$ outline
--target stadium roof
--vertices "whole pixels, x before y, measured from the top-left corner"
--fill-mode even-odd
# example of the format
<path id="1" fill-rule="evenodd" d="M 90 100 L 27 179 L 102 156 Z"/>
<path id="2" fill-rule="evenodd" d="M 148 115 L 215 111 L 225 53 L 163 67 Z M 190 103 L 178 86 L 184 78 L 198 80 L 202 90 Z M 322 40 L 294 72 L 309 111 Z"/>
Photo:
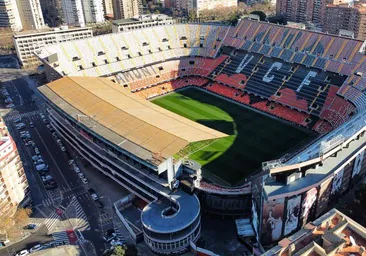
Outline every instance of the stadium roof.
<path id="1" fill-rule="evenodd" d="M 228 135 L 197 123 L 162 108 L 132 93 L 128 90 L 106 78 L 86 77 L 65 77 L 38 88 L 44 95 L 57 106 L 72 117 L 78 119 L 75 109 L 83 115 L 99 125 L 103 126 L 118 136 L 110 136 L 119 139 L 111 142 L 117 145 L 124 143 L 125 139 L 153 153 L 157 153 L 166 158 L 174 155 L 190 143 L 200 141 L 220 138 Z M 99 129 L 94 129 L 95 132 Z"/>

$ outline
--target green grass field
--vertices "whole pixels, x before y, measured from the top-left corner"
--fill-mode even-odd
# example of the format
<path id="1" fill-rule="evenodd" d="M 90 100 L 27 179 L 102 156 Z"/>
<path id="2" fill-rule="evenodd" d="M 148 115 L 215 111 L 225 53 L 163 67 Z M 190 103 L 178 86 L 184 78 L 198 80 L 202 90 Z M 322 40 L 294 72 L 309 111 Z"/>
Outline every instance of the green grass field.
<path id="1" fill-rule="evenodd" d="M 275 119 L 269 117 L 244 107 L 238 105 L 218 97 L 194 88 L 190 88 L 171 94 L 152 100 L 152 102 L 166 109 L 192 120 L 219 131 L 226 133 L 231 136 L 219 139 L 210 145 L 197 152 L 193 153 L 189 158 L 198 162 L 203 166 L 203 175 L 209 178 L 213 175 L 216 181 L 220 180 L 223 185 L 234 185 L 241 181 L 247 176 L 260 168 L 262 162 L 272 160 L 279 157 L 289 150 L 298 147 L 314 137 L 312 133 Z"/>

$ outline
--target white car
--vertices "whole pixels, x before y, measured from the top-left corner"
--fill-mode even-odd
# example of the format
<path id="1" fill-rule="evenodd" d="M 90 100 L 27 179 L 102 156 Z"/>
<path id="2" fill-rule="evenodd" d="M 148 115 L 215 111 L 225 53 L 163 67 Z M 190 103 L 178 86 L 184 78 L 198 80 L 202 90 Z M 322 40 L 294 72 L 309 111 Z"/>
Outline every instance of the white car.
<path id="1" fill-rule="evenodd" d="M 63 146 L 62 145 L 61 149 L 64 153 L 66 150 L 67 149 Z"/>
<path id="2" fill-rule="evenodd" d="M 35 245 L 35 246 L 31 248 L 29 252 L 31 253 L 42 250 L 43 248 L 43 246 L 39 244 Z"/>
<path id="3" fill-rule="evenodd" d="M 84 178 L 85 178 L 84 174 L 80 172 L 78 174 L 79 178 L 83 179 Z"/>
<path id="4" fill-rule="evenodd" d="M 110 243 L 110 245 L 115 246 L 121 246 L 126 243 L 123 241 L 113 239 Z"/>
<path id="5" fill-rule="evenodd" d="M 88 179 L 87 178 L 83 178 L 81 179 L 84 184 L 88 184 Z"/>
<path id="6" fill-rule="evenodd" d="M 81 172 L 79 168 L 76 166 L 74 166 L 74 170 L 76 173 L 80 173 Z"/>
<path id="7" fill-rule="evenodd" d="M 26 250 L 23 250 L 16 254 L 16 256 L 22 256 L 29 255 L 29 251 L 25 249 Z"/>
<path id="8" fill-rule="evenodd" d="M 91 194 L 92 199 L 95 201 L 96 201 L 100 198 L 95 194 Z"/>
<path id="9" fill-rule="evenodd" d="M 74 164 L 74 160 L 72 159 L 68 161 L 69 166 L 70 165 Z"/>

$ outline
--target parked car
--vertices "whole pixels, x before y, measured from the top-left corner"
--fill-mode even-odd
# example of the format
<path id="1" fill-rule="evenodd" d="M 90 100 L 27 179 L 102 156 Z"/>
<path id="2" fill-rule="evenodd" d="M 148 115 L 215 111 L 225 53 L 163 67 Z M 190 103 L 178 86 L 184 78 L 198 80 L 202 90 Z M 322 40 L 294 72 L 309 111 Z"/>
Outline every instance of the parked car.
<path id="1" fill-rule="evenodd" d="M 39 171 L 44 170 L 48 170 L 48 165 L 44 163 L 42 164 L 36 165 L 36 170 Z"/>
<path id="2" fill-rule="evenodd" d="M 114 229 L 110 229 L 106 231 L 103 237 L 103 238 L 106 242 L 110 242 L 111 241 L 116 237 L 116 233 L 115 233 Z"/>
<path id="3" fill-rule="evenodd" d="M 19 130 L 25 128 L 25 124 L 24 123 L 20 123 L 16 125 L 16 129 Z"/>
<path id="4" fill-rule="evenodd" d="M 127 242 L 119 240 L 115 239 L 112 239 L 114 240 L 110 241 L 110 244 L 113 246 L 121 246 Z"/>
<path id="5" fill-rule="evenodd" d="M 94 189 L 90 188 L 89 190 L 88 188 L 88 192 L 89 192 L 91 196 L 94 201 L 98 200 L 99 198 L 96 193 Z"/>
<path id="6" fill-rule="evenodd" d="M 53 180 L 53 177 L 51 175 L 47 175 L 45 176 L 41 176 L 41 178 L 43 182 L 47 182 Z"/>
<path id="7" fill-rule="evenodd" d="M 81 172 L 79 168 L 76 166 L 74 166 L 74 170 L 76 173 L 80 173 Z"/>
<path id="8" fill-rule="evenodd" d="M 14 119 L 15 124 L 16 123 L 20 123 L 22 121 L 21 117 L 18 117 Z"/>
<path id="9" fill-rule="evenodd" d="M 39 244 L 38 244 L 34 246 L 30 249 L 29 253 L 30 252 L 31 253 L 42 250 L 43 248 L 43 246 Z"/>
<path id="10" fill-rule="evenodd" d="M 5 99 L 5 103 L 8 103 L 6 104 L 11 103 L 13 102 L 11 98 L 9 97 Z"/>
<path id="11" fill-rule="evenodd" d="M 74 164 L 74 159 L 72 159 L 68 161 L 69 166 L 70 165 Z"/>
<path id="12" fill-rule="evenodd" d="M 61 146 L 61 149 L 64 153 L 66 150 L 67 149 L 63 146 Z"/>
<path id="13" fill-rule="evenodd" d="M 79 178 L 82 178 L 80 179 L 85 178 L 84 174 L 80 172 L 78 174 Z"/>
<path id="14" fill-rule="evenodd" d="M 25 229 L 32 230 L 36 228 L 36 224 L 30 224 L 26 225 L 23 229 Z"/>
<path id="15" fill-rule="evenodd" d="M 88 184 L 89 182 L 87 178 L 83 178 L 81 179 L 84 184 Z"/>
<path id="16" fill-rule="evenodd" d="M 29 255 L 29 251 L 25 249 L 26 250 L 23 250 L 16 254 L 16 256 L 24 256 Z"/>
<path id="17" fill-rule="evenodd" d="M 35 127 L 33 126 L 35 126 L 33 122 L 30 122 L 30 127 L 33 128 Z"/>
<path id="18" fill-rule="evenodd" d="M 13 108 L 14 106 L 15 105 L 11 103 L 11 104 L 6 105 L 7 108 Z"/>

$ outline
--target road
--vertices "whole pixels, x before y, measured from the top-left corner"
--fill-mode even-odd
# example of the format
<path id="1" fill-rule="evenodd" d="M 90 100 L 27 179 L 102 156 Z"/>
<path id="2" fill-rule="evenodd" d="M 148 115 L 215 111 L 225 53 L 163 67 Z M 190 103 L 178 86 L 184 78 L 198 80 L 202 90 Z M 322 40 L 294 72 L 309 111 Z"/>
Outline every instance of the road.
<path id="1" fill-rule="evenodd" d="M 36 86 L 29 84 L 29 77 L 23 77 L 1 83 L 0 85 L 6 88 L 13 100 L 14 109 L 7 114 L 4 118 L 9 130 L 17 145 L 23 164 L 30 188 L 33 201 L 34 211 L 43 216 L 45 225 L 41 227 L 47 229 L 50 234 L 57 225 L 57 221 L 61 221 L 70 218 L 79 219 L 71 229 L 80 230 L 82 237 L 94 244 L 95 250 L 99 252 L 105 250 L 105 245 L 102 239 L 101 226 L 99 212 L 94 202 L 87 191 L 89 184 L 83 184 L 77 174 L 67 162 L 71 159 L 68 152 L 63 152 L 53 136 L 40 116 L 40 113 L 46 113 L 45 105 L 41 98 L 34 89 Z M 58 184 L 58 188 L 54 190 L 46 190 L 38 174 L 35 170 L 31 157 L 35 154 L 33 146 L 26 146 L 21 139 L 19 131 L 15 127 L 14 119 L 20 116 L 26 125 L 25 130 L 29 131 L 34 142 L 38 148 L 44 160 L 49 166 L 50 174 Z M 58 208 L 64 212 L 68 207 L 76 207 L 75 216 L 66 216 L 65 214 L 59 218 L 54 211 Z M 26 248 L 28 244 L 22 241 L 13 246 L 16 250 Z M 34 122 L 34 128 L 30 128 L 29 123 Z M 31 235 L 31 239 L 37 240 L 35 235 Z M 88 256 L 94 253 L 85 252 Z M 50 221 L 50 219 L 55 219 L 55 221 Z M 40 238 L 39 242 L 44 241 Z"/>

